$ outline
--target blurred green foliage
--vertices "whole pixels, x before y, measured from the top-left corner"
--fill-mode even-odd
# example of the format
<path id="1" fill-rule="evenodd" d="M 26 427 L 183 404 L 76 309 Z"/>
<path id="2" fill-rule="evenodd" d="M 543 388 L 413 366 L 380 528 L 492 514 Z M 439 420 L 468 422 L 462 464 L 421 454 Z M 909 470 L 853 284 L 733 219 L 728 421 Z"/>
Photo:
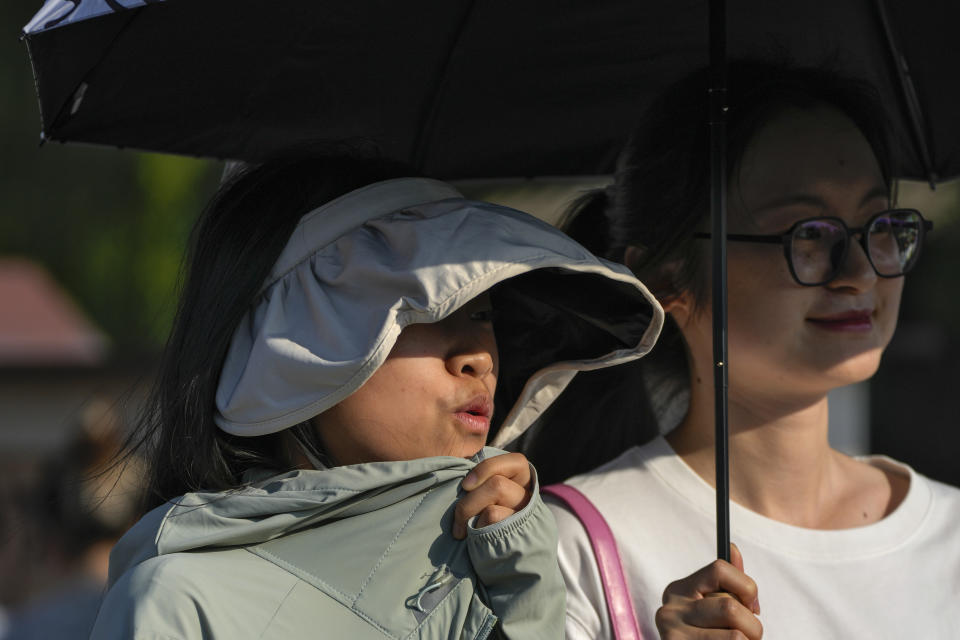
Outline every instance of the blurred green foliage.
<path id="1" fill-rule="evenodd" d="M 41 5 L 34 1 L 8 0 L 0 4 L 0 50 L 0 236 L 0 255 L 21 255 L 45 265 L 85 311 L 112 339 L 115 357 L 125 358 L 156 351 L 166 337 L 174 311 L 179 268 L 191 225 L 216 185 L 222 165 L 208 161 L 85 146 L 38 145 L 40 125 L 29 61 L 25 46 L 14 37 Z"/>

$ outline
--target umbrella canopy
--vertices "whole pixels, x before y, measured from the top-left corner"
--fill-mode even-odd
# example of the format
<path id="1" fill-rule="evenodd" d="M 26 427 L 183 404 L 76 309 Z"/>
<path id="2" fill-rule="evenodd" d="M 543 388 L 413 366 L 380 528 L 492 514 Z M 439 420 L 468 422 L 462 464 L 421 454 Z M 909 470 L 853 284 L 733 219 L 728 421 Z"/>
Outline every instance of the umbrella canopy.
<path id="1" fill-rule="evenodd" d="M 44 138 L 64 142 L 83 142 L 210 157 L 256 161 L 304 139 L 369 141 L 427 174 L 447 178 L 593 174 L 610 172 L 619 146 L 645 100 L 684 73 L 707 63 L 707 0 L 649 3 L 632 0 L 585 2 L 432 0 L 325 2 L 202 0 L 49 0 L 24 30 L 36 77 Z M 810 0 L 801 4 L 742 0 L 728 4 L 730 56 L 785 50 L 797 63 L 816 63 L 836 54 L 840 66 L 877 84 L 900 131 L 902 176 L 934 181 L 960 175 L 960 83 L 950 83 L 960 58 L 951 33 L 960 20 L 960 4 L 946 0 Z"/>
<path id="2" fill-rule="evenodd" d="M 683 74 L 712 62 L 711 128 L 714 346 L 716 404 L 718 556 L 729 560 L 726 392 L 726 304 L 723 61 L 727 51 L 736 56 L 788 53 L 796 63 L 819 63 L 830 57 L 850 74 L 873 81 L 892 115 L 900 145 L 899 176 L 937 181 L 960 174 L 960 85 L 947 83 L 960 58 L 952 42 L 954 25 L 960 24 L 960 4 L 950 0 L 809 0 L 803 3 L 775 3 L 762 0 L 711 0 L 570 2 L 474 0 L 354 0 L 349 3 L 302 3 L 286 0 L 265 3 L 217 0 L 50 0 L 23 30 L 35 71 L 44 138 L 258 162 L 279 150 L 308 141 L 366 141 L 428 175 L 449 178 L 593 174 L 610 172 L 621 143 L 646 99 Z"/>

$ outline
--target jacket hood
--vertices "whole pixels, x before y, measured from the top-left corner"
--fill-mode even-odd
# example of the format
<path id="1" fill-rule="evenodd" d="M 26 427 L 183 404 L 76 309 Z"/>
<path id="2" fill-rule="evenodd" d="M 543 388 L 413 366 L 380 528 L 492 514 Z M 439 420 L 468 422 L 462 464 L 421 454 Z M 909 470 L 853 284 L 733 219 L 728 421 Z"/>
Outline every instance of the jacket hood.
<path id="1" fill-rule="evenodd" d="M 328 522 L 380 510 L 426 492 L 440 484 L 460 479 L 481 460 L 503 452 L 487 447 L 471 459 L 443 456 L 404 461 L 366 463 L 321 470 L 300 470 L 263 478 L 239 489 L 227 492 L 189 493 L 146 514 L 118 542 L 111 553 L 109 581 L 111 585 L 128 569 L 150 558 L 185 551 L 255 545 Z"/>
<path id="2" fill-rule="evenodd" d="M 236 330 L 223 366 L 216 397 L 216 421 L 221 429 L 239 436 L 257 436 L 286 429 L 325 411 L 356 391 L 383 363 L 405 325 L 441 321 L 477 295 L 489 290 L 497 316 L 495 326 L 501 364 L 497 390 L 494 445 L 507 444 L 523 433 L 579 371 L 614 365 L 643 356 L 653 346 L 663 321 L 663 311 L 650 293 L 625 267 L 599 259 L 555 228 L 529 215 L 501 206 L 466 200 L 452 186 L 431 179 L 405 178 L 375 183 L 336 199 L 302 217 L 266 282 L 257 301 Z"/>

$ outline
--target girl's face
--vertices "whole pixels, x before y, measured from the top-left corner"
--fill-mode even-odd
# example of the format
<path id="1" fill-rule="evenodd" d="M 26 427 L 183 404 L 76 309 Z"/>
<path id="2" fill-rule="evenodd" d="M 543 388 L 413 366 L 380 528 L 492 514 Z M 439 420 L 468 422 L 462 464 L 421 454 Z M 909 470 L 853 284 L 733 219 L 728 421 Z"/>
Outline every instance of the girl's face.
<path id="1" fill-rule="evenodd" d="M 863 380 L 874 374 L 895 327 L 904 278 L 878 278 L 858 242 L 853 241 L 839 277 L 823 286 L 799 286 L 792 278 L 781 245 L 728 242 L 728 339 L 731 394 L 769 391 L 773 396 L 821 394 L 832 388 Z M 728 233 L 781 234 L 799 219 L 820 216 L 836 216 L 850 227 L 861 227 L 870 216 L 889 207 L 889 194 L 879 166 L 866 139 L 849 119 L 832 107 L 785 111 L 759 130 L 746 150 L 729 190 Z M 708 363 L 712 358 L 710 309 L 687 316 L 684 331 L 694 357 Z"/>
<path id="2" fill-rule="evenodd" d="M 485 294 L 474 299 L 445 319 L 436 323 L 411 325 L 403 329 L 385 362 L 359 390 L 313 420 L 326 450 L 338 465 L 377 461 L 392 461 L 444 455 L 469 458 L 484 446 L 489 428 L 498 371 L 498 354 L 491 321 L 489 296 Z"/>

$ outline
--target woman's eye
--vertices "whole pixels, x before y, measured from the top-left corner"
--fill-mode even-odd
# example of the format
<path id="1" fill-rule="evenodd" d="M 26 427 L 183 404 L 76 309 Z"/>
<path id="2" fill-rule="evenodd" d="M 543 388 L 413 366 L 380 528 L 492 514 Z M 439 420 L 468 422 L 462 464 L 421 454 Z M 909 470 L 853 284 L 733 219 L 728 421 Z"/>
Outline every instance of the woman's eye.
<path id="1" fill-rule="evenodd" d="M 813 226 L 806 225 L 799 228 L 795 233 L 795 238 L 802 240 L 815 240 L 821 238 L 821 230 Z"/>
<path id="2" fill-rule="evenodd" d="M 833 222 L 825 220 L 818 221 L 814 220 L 803 223 L 794 231 L 794 238 L 798 240 L 819 240 L 825 238 L 833 238 L 839 234 L 843 234 L 843 229 Z"/>

